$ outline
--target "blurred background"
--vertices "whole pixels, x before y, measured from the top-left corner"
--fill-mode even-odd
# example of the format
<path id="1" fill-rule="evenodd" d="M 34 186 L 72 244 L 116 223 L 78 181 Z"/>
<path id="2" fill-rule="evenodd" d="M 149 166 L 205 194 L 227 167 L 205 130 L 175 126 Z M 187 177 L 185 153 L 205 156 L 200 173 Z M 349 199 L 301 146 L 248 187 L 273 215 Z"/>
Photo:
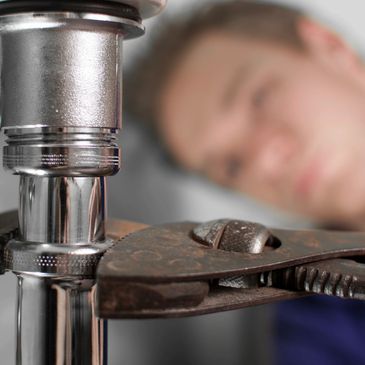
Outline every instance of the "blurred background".
<path id="1" fill-rule="evenodd" d="M 123 150 L 123 169 L 117 176 L 109 179 L 109 215 L 116 218 L 127 219 L 152 224 L 184 220 L 202 221 L 217 218 L 230 217 L 258 221 L 270 226 L 287 227 L 301 227 L 310 225 L 310 223 L 259 204 L 249 198 L 217 186 L 203 178 L 185 172 L 168 163 L 163 149 L 143 125 L 126 114 L 120 139 Z M 270 305 L 231 312 L 177 320 L 109 321 L 109 365 L 157 365 L 172 364 L 177 365 L 270 364 L 271 343 L 270 332 Z M 344 37 L 361 53 L 365 40 L 365 30 L 364 19 L 365 3 L 357 0 L 331 0 L 291 0 L 274 2 L 287 4 L 304 9 L 333 28 Z M 14 364 L 15 352 L 15 279 L 10 273 L 0 279 L 0 339 L 1 364 Z M 17 177 L 6 174 L 0 166 L 0 212 L 16 208 L 17 204 Z M 126 74 L 132 62 L 148 41 L 148 33 L 160 25 L 161 17 L 146 22 L 147 36 L 141 39 L 126 42 L 124 54 Z M 183 13 L 191 11 L 198 2 L 200 6 L 204 1 L 184 0 L 170 0 L 164 16 L 178 17 Z M 3 135 L 0 139 L 2 146 L 4 142 Z"/>

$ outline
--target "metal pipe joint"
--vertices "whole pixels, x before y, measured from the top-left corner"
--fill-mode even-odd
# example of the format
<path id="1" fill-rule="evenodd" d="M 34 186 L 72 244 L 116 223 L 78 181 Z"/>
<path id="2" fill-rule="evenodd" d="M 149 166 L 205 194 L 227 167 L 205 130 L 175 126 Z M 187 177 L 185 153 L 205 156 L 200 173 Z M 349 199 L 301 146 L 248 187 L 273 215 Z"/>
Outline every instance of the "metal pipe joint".
<path id="1" fill-rule="evenodd" d="M 38 365 L 54 364 L 61 365 L 100 365 L 106 363 L 104 322 L 95 317 L 95 274 L 97 265 L 103 254 L 111 245 L 105 235 L 106 203 L 105 177 L 116 174 L 120 167 L 120 150 L 116 142 L 116 134 L 121 127 L 122 85 L 122 40 L 144 34 L 141 18 L 157 14 L 165 4 L 165 0 L 34 1 L 4 0 L 0 2 L 1 127 L 7 136 L 7 145 L 4 149 L 3 165 L 20 176 L 19 236 L 5 247 L 5 266 L 18 276 L 18 331 L 17 364 Z"/>

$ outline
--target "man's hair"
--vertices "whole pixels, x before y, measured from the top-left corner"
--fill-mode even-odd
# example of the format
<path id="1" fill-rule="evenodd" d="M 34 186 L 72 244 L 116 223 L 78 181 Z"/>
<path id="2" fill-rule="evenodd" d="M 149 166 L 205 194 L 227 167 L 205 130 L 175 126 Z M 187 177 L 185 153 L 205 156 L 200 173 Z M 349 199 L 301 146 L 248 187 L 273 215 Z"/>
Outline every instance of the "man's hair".
<path id="1" fill-rule="evenodd" d="M 183 17 L 175 18 L 164 22 L 156 33 L 152 35 L 152 39 L 146 51 L 136 59 L 126 76 L 125 81 L 126 110 L 128 114 L 133 116 L 142 121 L 155 123 L 158 116 L 158 102 L 164 87 L 171 73 L 178 64 L 185 52 L 197 37 L 206 33 L 216 31 L 260 41 L 269 42 L 295 50 L 304 50 L 305 46 L 297 30 L 298 21 L 305 15 L 300 11 L 281 5 L 244 0 L 231 0 L 211 5 L 205 5 Z"/>

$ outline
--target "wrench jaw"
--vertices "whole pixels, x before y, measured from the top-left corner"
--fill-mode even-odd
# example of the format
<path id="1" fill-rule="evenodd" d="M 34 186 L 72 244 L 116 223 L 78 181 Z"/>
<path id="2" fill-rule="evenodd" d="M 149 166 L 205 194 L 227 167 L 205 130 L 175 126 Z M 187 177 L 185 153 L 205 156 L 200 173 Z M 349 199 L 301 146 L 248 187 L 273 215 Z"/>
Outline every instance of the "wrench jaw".
<path id="1" fill-rule="evenodd" d="M 312 293 L 338 296 L 344 298 L 365 300 L 365 282 L 363 258 L 359 256 L 357 260 L 345 259 L 335 259 L 316 262 L 251 275 L 231 277 L 203 281 L 173 282 L 163 282 L 159 283 L 151 282 L 122 280 L 118 276 L 109 281 L 102 264 L 99 271 L 98 280 L 98 311 L 100 316 L 104 318 L 140 318 L 163 317 L 176 317 L 197 315 L 240 308 L 283 300 L 298 298 Z M 5 271 L 4 258 L 4 247 L 12 240 L 17 238 L 18 222 L 17 211 L 0 214 L 0 254 L 1 274 Z M 114 222 L 108 224 L 108 236 L 117 239 L 132 233 L 145 230 L 147 226 L 130 222 Z M 196 240 L 196 232 L 204 232 L 198 225 L 194 230 L 191 224 L 186 224 L 183 230 L 184 225 L 172 225 L 172 231 L 185 231 L 185 236 L 192 237 Z M 313 234 L 327 235 L 328 243 L 328 234 L 335 235 L 332 241 L 338 241 L 338 234 L 344 239 L 344 234 L 312 232 L 307 232 L 307 237 L 312 236 L 307 245 L 312 246 L 320 241 L 313 238 Z M 154 234 L 146 232 L 141 237 L 153 236 L 162 231 L 161 227 L 154 230 Z M 216 227 L 222 224 L 223 220 L 219 221 L 208 225 Z M 347 235 L 354 241 L 354 237 L 361 240 L 360 236 L 351 234 Z M 251 245 L 246 241 L 242 239 L 242 246 L 247 247 Z M 106 260 L 114 256 L 113 250 L 107 255 Z M 214 230 L 219 237 L 224 237 L 219 230 Z M 298 239 L 299 233 L 291 232 L 292 236 Z M 254 279 L 247 288 L 248 278 Z M 284 237 L 288 238 L 288 232 L 281 232 Z M 134 241 L 132 234 L 128 240 Z M 139 250 L 137 257 L 144 251 Z M 203 243 L 200 235 L 199 244 Z M 260 284 L 255 278 L 260 277 Z M 216 239 L 210 235 L 212 242 Z M 164 243 L 168 244 L 167 236 Z M 248 222 L 241 222 L 244 226 Z M 225 224 L 230 221 L 224 220 Z M 237 282 L 236 286 L 231 284 Z"/>
<path id="2" fill-rule="evenodd" d="M 102 318 L 112 319 L 113 318 L 146 318 L 169 317 L 179 316 L 179 313 L 194 313 L 199 314 L 197 310 L 209 294 L 210 290 L 209 284 L 205 282 L 167 283 L 154 284 L 138 282 L 131 282 L 121 283 L 117 281 L 107 283 L 103 280 L 98 282 L 98 316 Z"/>
<path id="3" fill-rule="evenodd" d="M 198 281 L 184 281 L 184 271 L 187 267 L 199 269 L 202 265 L 193 260 L 213 252 L 222 254 L 221 260 L 226 264 L 229 256 L 228 252 L 249 253 L 258 249 L 262 252 L 267 244 L 271 247 L 273 241 L 268 229 L 257 223 L 234 221 L 225 219 L 198 225 L 190 223 L 165 225 L 160 227 L 145 228 L 120 240 L 102 259 L 97 274 L 98 289 L 97 298 L 99 318 L 164 318 L 193 316 L 231 310 L 283 300 L 302 297 L 307 294 L 261 286 L 259 273 L 233 277 L 219 278 L 219 273 L 212 274 L 212 280 Z M 179 278 L 174 282 L 165 279 L 159 268 L 152 269 L 154 263 L 161 261 L 172 268 Z M 138 275 L 139 268 L 148 267 L 151 275 Z M 129 277 L 131 265 L 137 270 Z M 148 263 L 142 263 L 146 257 L 150 259 Z M 204 263 L 209 265 L 208 255 Z M 129 262 L 128 268 L 124 260 Z M 238 286 L 234 287 L 237 279 Z M 121 272 L 127 275 L 125 278 Z M 189 251 L 191 256 L 189 261 Z"/>
<path id="4" fill-rule="evenodd" d="M 281 300 L 293 299 L 317 293 L 352 298 L 364 299 L 365 282 L 360 274 L 364 264 L 354 263 L 347 259 L 334 260 L 335 258 L 365 255 L 365 233 L 352 233 L 317 231 L 262 230 L 260 225 L 250 227 L 256 232 L 270 232 L 270 235 L 261 235 L 262 253 L 248 253 L 246 247 L 253 247 L 248 235 L 242 234 L 242 230 L 237 230 L 241 236 L 234 238 L 236 252 L 219 249 L 219 243 L 224 236 L 224 227 L 231 221 L 221 220 L 212 224 L 214 234 L 208 234 L 210 244 L 204 243 L 204 235 L 200 235 L 197 240 L 197 233 L 209 233 L 206 224 L 202 227 L 194 223 L 181 223 L 145 228 L 128 235 L 117 243 L 103 258 L 98 266 L 97 277 L 98 288 L 97 303 L 98 315 L 102 318 L 159 318 L 192 316 L 241 308 L 275 302 Z M 235 221 L 231 226 L 247 227 L 253 223 Z M 344 279 L 335 285 L 329 285 L 339 274 Z M 316 267 L 307 270 L 307 275 L 303 281 L 303 267 Z M 242 281 L 233 287 L 232 283 L 238 279 Z M 224 247 L 229 247 L 230 236 Z M 291 285 L 295 280 L 302 285 Z M 229 287 L 222 286 L 225 282 L 230 283 Z M 317 273 L 313 280 L 313 269 Z M 242 249 L 238 248 L 241 240 Z"/>

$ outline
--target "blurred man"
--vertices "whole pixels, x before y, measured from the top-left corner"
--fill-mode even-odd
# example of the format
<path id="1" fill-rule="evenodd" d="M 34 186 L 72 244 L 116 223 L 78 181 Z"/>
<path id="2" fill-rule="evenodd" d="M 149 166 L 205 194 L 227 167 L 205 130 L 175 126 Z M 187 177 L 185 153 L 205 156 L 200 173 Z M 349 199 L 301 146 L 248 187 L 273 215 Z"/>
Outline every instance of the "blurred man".
<path id="1" fill-rule="evenodd" d="M 163 31 L 151 47 L 151 54 L 141 60 L 132 73 L 127 90 L 139 88 L 131 96 L 130 104 L 137 105 L 144 118 L 153 119 L 168 148 L 177 161 L 188 169 L 203 173 L 219 183 L 239 190 L 278 207 L 309 216 L 320 222 L 340 223 L 353 227 L 362 227 L 365 220 L 365 171 L 363 164 L 365 149 L 363 138 L 365 131 L 365 68 L 353 50 L 337 36 L 297 11 L 279 6 L 241 1 L 216 5 L 183 21 L 177 20 Z"/>
<path id="2" fill-rule="evenodd" d="M 274 206 L 307 216 L 321 224 L 337 225 L 358 229 L 365 229 L 365 94 L 365 67 L 354 51 L 338 36 L 296 10 L 280 6 L 246 1 L 227 1 L 221 4 L 215 4 L 182 20 L 175 20 L 159 33 L 149 51 L 135 65 L 127 80 L 127 106 L 136 106 L 130 111 L 145 120 L 151 120 L 176 161 L 189 170 L 204 174 L 216 182 L 251 195 Z M 365 363 L 362 344 L 365 333 L 365 307 L 364 303 L 338 301 L 332 298 L 315 298 L 281 305 L 278 311 L 276 326 L 277 341 L 276 364 L 326 364 Z"/>

